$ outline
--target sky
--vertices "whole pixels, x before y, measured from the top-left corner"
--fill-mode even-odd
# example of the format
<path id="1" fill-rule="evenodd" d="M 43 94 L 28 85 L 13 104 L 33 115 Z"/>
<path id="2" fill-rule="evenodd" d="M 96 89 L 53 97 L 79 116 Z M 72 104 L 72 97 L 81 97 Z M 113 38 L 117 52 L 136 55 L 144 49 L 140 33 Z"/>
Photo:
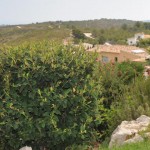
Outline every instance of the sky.
<path id="1" fill-rule="evenodd" d="M 114 19 L 119 19 L 140 20 L 150 20 L 150 0 L 0 0 L 0 24 L 24 24 L 49 21 L 63 20 L 61 21 L 76 20 L 82 20 L 99 19 L 103 18 Z"/>

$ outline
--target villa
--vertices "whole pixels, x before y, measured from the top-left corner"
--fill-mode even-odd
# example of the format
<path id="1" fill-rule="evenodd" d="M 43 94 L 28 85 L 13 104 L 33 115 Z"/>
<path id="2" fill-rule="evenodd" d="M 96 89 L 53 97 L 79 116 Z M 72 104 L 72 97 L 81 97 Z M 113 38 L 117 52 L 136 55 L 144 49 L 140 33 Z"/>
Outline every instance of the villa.
<path id="1" fill-rule="evenodd" d="M 146 35 L 143 33 L 138 33 L 133 36 L 135 37 L 128 38 L 127 41 L 128 45 L 137 45 L 138 41 L 141 39 L 149 39 L 150 37 L 150 35 Z"/>
<path id="2" fill-rule="evenodd" d="M 148 57 L 148 53 L 143 49 L 139 48 L 135 46 L 118 45 L 98 45 L 93 48 L 86 51 L 89 52 L 97 52 L 98 54 L 97 62 L 98 61 L 100 61 L 104 63 L 113 62 L 111 63 L 128 61 L 141 62 L 145 62 L 146 58 Z"/>

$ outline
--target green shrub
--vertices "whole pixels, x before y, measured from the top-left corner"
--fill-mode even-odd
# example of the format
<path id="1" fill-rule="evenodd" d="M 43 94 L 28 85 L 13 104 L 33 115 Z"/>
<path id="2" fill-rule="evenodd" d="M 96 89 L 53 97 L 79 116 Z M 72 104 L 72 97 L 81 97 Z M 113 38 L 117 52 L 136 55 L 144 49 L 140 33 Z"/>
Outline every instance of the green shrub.
<path id="1" fill-rule="evenodd" d="M 143 74 L 143 70 L 144 68 L 142 64 L 140 63 L 126 62 L 122 62 L 124 63 L 112 64 L 107 64 L 103 66 L 102 64 L 101 68 L 102 80 L 103 91 L 102 95 L 103 97 L 103 102 L 105 114 L 105 119 L 102 124 L 101 123 L 98 129 L 99 129 L 103 131 L 104 129 L 103 139 L 107 136 L 109 136 L 119 123 L 124 119 L 126 119 L 122 116 L 126 116 L 127 112 L 124 113 L 123 111 L 126 107 L 127 106 L 122 103 L 122 98 L 126 90 L 127 92 L 132 84 L 133 84 L 137 77 L 141 77 Z M 116 115 L 119 114 L 119 116 Z M 117 106 L 119 105 L 120 107 Z M 121 113 L 120 111 L 121 109 Z"/>
<path id="2" fill-rule="evenodd" d="M 101 105 L 101 91 L 102 91 L 98 66 L 95 62 L 95 57 L 90 55 L 80 48 L 67 47 L 53 43 L 42 42 L 44 43 L 40 43 L 15 47 L 10 47 L 9 49 L 3 50 L 0 54 L 0 108 L 1 106 L 0 115 L 0 147 L 4 150 L 15 150 L 25 145 L 30 145 L 35 150 L 41 149 L 39 147 L 44 147 L 48 149 L 63 149 L 73 144 L 79 144 L 95 140 L 96 136 L 95 128 L 101 122 L 103 117 L 100 113 Z"/>
<path id="3" fill-rule="evenodd" d="M 132 79 L 133 81 L 136 77 L 141 76 L 143 75 L 144 67 L 142 63 L 136 62 L 124 62 L 120 64 L 118 64 L 118 68 L 120 75 L 120 76 L 126 85 L 127 84 L 128 84 L 132 82 Z"/>
<path id="4" fill-rule="evenodd" d="M 81 40 L 85 39 L 85 35 L 78 29 L 74 28 L 72 31 L 72 34 L 75 39 L 78 39 L 80 40 L 83 39 Z"/>
<path id="5" fill-rule="evenodd" d="M 138 46 L 141 47 L 146 48 L 150 46 L 150 39 L 142 39 L 138 42 Z"/>
<path id="6" fill-rule="evenodd" d="M 150 87 L 150 78 L 146 80 L 145 80 L 142 78 L 138 79 L 136 79 L 135 83 L 130 86 L 124 93 L 118 100 L 118 101 L 111 106 L 111 110 L 110 114 L 111 118 L 110 125 L 110 129 L 111 131 L 115 129 L 119 123 L 120 124 L 123 120 L 131 120 L 136 119 L 140 116 L 142 115 L 146 115 L 150 116 Z"/>
<path id="7" fill-rule="evenodd" d="M 103 94 L 104 102 L 104 104 L 106 108 L 110 108 L 112 103 L 117 101 L 118 97 L 120 97 L 126 88 L 128 86 L 138 77 L 143 75 L 144 66 L 140 63 L 128 62 L 124 62 L 113 65 L 115 64 L 110 64 L 102 65 L 101 68 L 102 79 L 102 83 L 104 90 L 102 94 Z"/>

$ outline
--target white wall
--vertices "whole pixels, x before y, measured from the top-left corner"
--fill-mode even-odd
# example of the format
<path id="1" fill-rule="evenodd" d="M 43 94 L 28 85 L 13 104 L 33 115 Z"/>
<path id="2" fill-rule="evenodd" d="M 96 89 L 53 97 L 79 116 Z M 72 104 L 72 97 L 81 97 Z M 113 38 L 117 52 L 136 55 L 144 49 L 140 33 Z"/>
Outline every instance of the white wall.
<path id="1" fill-rule="evenodd" d="M 136 38 L 131 38 L 127 40 L 128 45 L 136 45 L 137 43 L 137 42 Z"/>
<path id="2" fill-rule="evenodd" d="M 137 33 L 139 34 L 135 34 L 135 38 L 138 40 L 139 39 L 143 39 L 144 38 L 144 34 L 142 33 Z"/>

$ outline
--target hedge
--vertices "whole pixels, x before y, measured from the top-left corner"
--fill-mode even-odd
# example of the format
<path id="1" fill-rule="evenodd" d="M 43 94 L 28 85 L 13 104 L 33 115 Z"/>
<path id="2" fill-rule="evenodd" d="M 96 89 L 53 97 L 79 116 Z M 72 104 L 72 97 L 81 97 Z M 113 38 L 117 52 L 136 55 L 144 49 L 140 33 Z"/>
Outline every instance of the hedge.
<path id="1" fill-rule="evenodd" d="M 95 61 L 95 57 L 85 52 L 81 46 L 77 48 L 70 46 L 65 46 L 51 42 L 41 42 L 39 43 L 22 45 L 22 46 L 6 48 L 0 51 L 0 108 L 0 149 L 5 150 L 16 150 L 25 145 L 31 146 L 33 150 L 44 149 L 63 149 L 73 144 L 80 144 L 86 142 L 86 143 L 96 139 L 97 132 L 95 131 L 95 127 L 101 123 L 103 119 L 99 112 L 102 107 L 101 104 L 102 99 L 101 98 L 102 91 L 100 75 L 98 69 L 98 65 Z"/>

